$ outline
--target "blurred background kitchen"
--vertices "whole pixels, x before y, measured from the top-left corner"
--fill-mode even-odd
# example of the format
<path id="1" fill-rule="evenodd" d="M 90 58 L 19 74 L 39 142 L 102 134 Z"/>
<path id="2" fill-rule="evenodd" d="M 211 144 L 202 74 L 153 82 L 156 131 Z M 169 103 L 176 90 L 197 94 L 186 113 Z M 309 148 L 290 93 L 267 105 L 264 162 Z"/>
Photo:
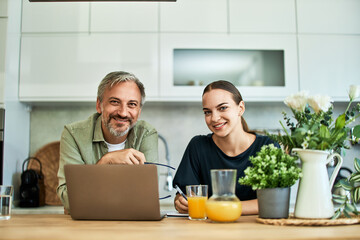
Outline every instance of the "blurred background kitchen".
<path id="1" fill-rule="evenodd" d="M 201 96 L 204 86 L 211 81 L 222 79 L 230 80 L 239 87 L 246 104 L 245 118 L 252 129 L 276 132 L 281 128 L 282 111 L 289 111 L 282 101 L 288 95 L 306 89 L 312 94 L 329 94 L 335 102 L 335 113 L 345 110 L 350 84 L 360 85 L 360 0 L 178 0 L 174 2 L 107 2 L 37 3 L 26 0 L 0 0 L 0 107 L 5 109 L 3 164 L 3 183 L 15 185 L 15 198 L 19 187 L 22 162 L 47 143 L 59 140 L 64 125 L 76 121 L 85 119 L 95 111 L 95 103 L 98 84 L 107 73 L 118 70 L 133 72 L 145 85 L 147 98 L 140 117 L 152 124 L 164 138 L 168 147 L 168 158 L 172 166 L 177 167 L 188 142 L 195 135 L 209 133 L 204 121 L 201 103 Z M 345 161 L 344 165 L 352 169 L 354 156 L 360 157 L 360 147 L 357 143 L 343 155 Z M 165 195 L 167 172 L 165 168 L 159 180 L 161 195 Z M 167 163 L 165 145 L 159 140 L 159 162 Z M 293 190 L 291 202 L 295 200 Z"/>

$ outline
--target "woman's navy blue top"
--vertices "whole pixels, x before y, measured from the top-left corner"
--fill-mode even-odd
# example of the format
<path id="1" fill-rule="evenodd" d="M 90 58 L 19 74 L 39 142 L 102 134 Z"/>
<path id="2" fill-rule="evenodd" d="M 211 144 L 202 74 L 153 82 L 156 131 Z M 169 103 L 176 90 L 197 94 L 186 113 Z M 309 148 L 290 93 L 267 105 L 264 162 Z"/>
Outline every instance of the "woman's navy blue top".
<path id="1" fill-rule="evenodd" d="M 256 156 L 256 153 L 260 150 L 263 145 L 273 144 L 279 148 L 278 144 L 273 142 L 269 137 L 256 134 L 256 139 L 247 150 L 237 156 L 231 157 L 227 156 L 214 142 L 212 138 L 213 133 L 206 135 L 199 135 L 192 138 L 186 149 L 173 181 L 173 186 L 178 185 L 185 194 L 186 190 L 186 185 L 208 185 L 208 196 L 211 197 L 212 193 L 211 177 L 210 172 L 211 169 L 237 169 L 236 189 L 235 192 L 237 196 L 240 200 L 249 200 L 257 198 L 256 193 L 250 186 L 241 185 L 238 183 L 238 179 L 244 176 L 244 170 L 248 167 L 252 165 L 248 158 L 251 156 Z"/>

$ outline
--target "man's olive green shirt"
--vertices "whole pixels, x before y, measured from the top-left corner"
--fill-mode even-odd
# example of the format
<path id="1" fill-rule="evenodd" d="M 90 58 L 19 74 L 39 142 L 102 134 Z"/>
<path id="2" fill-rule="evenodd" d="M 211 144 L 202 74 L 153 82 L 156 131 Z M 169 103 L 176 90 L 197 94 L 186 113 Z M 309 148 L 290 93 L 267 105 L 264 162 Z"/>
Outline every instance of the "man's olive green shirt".
<path id="1" fill-rule="evenodd" d="M 57 189 L 57 193 L 63 204 L 65 209 L 69 211 L 69 204 L 65 176 L 64 169 L 64 165 L 71 164 L 95 164 L 108 152 L 108 148 L 104 138 L 101 126 L 101 114 L 95 113 L 86 120 L 66 125 L 62 133 L 60 144 L 60 160 L 58 173 L 59 185 Z M 125 149 L 132 148 L 142 152 L 145 156 L 147 162 L 158 162 L 158 135 L 156 129 L 146 122 L 141 120 L 139 120 L 129 132 L 125 145 Z"/>

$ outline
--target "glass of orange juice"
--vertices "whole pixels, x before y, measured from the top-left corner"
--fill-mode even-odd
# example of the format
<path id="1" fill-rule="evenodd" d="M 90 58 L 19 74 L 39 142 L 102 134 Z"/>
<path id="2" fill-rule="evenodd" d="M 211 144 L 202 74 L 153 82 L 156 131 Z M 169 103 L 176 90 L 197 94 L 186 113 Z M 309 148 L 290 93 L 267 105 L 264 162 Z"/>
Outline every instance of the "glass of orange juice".
<path id="1" fill-rule="evenodd" d="M 208 186 L 206 185 L 189 185 L 185 187 L 187 188 L 186 189 L 188 204 L 189 219 L 192 220 L 203 220 L 207 219 L 206 214 L 206 203 L 208 196 Z"/>

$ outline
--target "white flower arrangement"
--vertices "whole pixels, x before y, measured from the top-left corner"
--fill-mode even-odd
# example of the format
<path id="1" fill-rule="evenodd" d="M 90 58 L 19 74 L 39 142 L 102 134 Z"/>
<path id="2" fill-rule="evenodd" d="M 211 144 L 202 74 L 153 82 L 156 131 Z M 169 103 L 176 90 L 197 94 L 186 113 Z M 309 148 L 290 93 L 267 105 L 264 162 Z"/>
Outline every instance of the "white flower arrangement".
<path id="1" fill-rule="evenodd" d="M 352 85 L 349 91 L 349 103 L 344 113 L 337 117 L 335 122 L 332 117 L 332 111 L 333 107 L 331 97 L 322 95 L 309 96 L 307 92 L 300 92 L 287 97 L 284 102 L 293 112 L 296 123 L 295 123 L 283 112 L 284 117 L 286 124 L 290 129 L 290 134 L 282 123 L 280 122 L 286 134 L 285 136 L 269 134 L 267 134 L 269 137 L 281 144 L 289 151 L 293 148 L 298 148 L 320 150 L 338 149 L 343 147 L 348 148 L 344 141 L 348 139 L 348 135 L 350 128 L 346 126 L 356 120 L 360 115 L 360 103 L 357 104 L 349 110 L 353 101 L 360 96 L 360 86 Z M 353 134 L 356 142 L 360 137 L 360 125 L 356 125 L 353 129 Z"/>
<path id="2" fill-rule="evenodd" d="M 358 85 L 352 85 L 350 86 L 349 95 L 350 101 L 352 101 L 359 97 L 360 97 L 360 86 Z"/>
<path id="3" fill-rule="evenodd" d="M 314 110 L 316 114 L 319 114 L 320 111 L 325 112 L 329 110 L 332 106 L 332 102 L 333 102 L 329 96 L 316 95 L 314 96 L 310 96 L 307 100 L 310 107 Z"/>
<path id="4" fill-rule="evenodd" d="M 291 95 L 284 100 L 284 103 L 289 107 L 297 111 L 304 111 L 305 108 L 307 104 L 308 94 L 308 92 L 306 91 L 302 91 L 298 93 Z"/>

